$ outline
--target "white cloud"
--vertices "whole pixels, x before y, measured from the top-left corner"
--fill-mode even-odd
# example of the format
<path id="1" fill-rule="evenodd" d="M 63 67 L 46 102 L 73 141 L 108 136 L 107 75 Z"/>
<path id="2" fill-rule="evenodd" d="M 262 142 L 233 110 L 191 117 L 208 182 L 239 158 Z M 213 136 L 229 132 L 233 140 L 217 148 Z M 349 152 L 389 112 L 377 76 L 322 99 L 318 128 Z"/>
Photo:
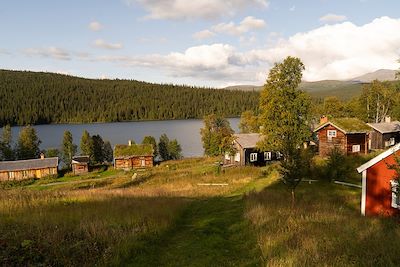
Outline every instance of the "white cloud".
<path id="1" fill-rule="evenodd" d="M 326 23 L 332 23 L 345 21 L 347 18 L 347 17 L 343 15 L 331 14 L 327 14 L 321 17 L 320 16 L 320 21 Z"/>
<path id="2" fill-rule="evenodd" d="M 254 30 L 258 30 L 264 28 L 266 25 L 265 21 L 261 19 L 257 19 L 251 16 L 249 16 L 245 18 L 237 25 L 233 22 L 225 23 L 221 23 L 216 25 L 212 27 L 212 30 L 218 33 L 224 33 L 226 34 L 239 36 L 243 34 L 244 33 Z"/>
<path id="3" fill-rule="evenodd" d="M 295 11 L 296 7 L 294 4 L 289 10 L 290 11 Z"/>
<path id="4" fill-rule="evenodd" d="M 120 43 L 109 43 L 105 41 L 102 39 L 98 39 L 93 42 L 93 45 L 97 47 L 106 49 L 110 49 L 114 50 L 123 48 L 123 45 Z"/>
<path id="5" fill-rule="evenodd" d="M 91 21 L 93 22 L 89 23 L 88 28 L 93 31 L 100 31 L 103 27 L 103 25 L 97 21 Z"/>
<path id="6" fill-rule="evenodd" d="M 205 0 L 199 1 L 177 0 L 126 0 L 125 2 L 129 4 L 138 3 L 149 13 L 146 18 L 155 19 L 187 19 L 200 18 L 205 19 L 216 18 L 227 15 L 231 16 L 250 7 L 268 7 L 268 0 Z"/>
<path id="7" fill-rule="evenodd" d="M 200 31 L 193 34 L 192 36 L 194 39 L 201 40 L 213 37 L 214 35 L 215 37 L 215 33 L 209 30 L 202 30 L 204 31 Z"/>
<path id="8" fill-rule="evenodd" d="M 63 49 L 55 47 L 47 47 L 45 48 L 28 48 L 23 51 L 26 55 L 33 56 L 38 56 L 56 59 L 61 60 L 71 60 L 71 53 Z"/>

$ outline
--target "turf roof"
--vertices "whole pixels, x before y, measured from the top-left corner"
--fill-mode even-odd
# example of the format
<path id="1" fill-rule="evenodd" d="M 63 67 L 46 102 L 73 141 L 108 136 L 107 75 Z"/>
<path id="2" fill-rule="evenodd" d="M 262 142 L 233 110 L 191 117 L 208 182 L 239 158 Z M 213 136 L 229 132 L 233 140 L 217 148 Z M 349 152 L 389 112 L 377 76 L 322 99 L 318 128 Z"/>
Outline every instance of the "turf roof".
<path id="1" fill-rule="evenodd" d="M 134 144 L 130 145 L 116 145 L 114 151 L 114 156 L 117 157 L 141 156 L 148 156 L 153 155 L 153 148 L 151 144 Z"/>
<path id="2" fill-rule="evenodd" d="M 333 118 L 335 119 L 330 119 L 328 122 L 323 124 L 319 126 L 316 130 L 318 130 L 331 123 L 332 124 L 340 129 L 346 133 L 365 133 L 371 130 L 371 127 L 369 126 L 364 122 L 356 118 Z"/>

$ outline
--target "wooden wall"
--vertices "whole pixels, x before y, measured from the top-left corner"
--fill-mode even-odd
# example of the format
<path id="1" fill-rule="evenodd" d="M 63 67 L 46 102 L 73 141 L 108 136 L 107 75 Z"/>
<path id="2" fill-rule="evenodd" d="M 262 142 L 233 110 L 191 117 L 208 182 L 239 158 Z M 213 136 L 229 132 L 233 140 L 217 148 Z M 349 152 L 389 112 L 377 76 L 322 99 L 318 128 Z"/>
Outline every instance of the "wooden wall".
<path id="1" fill-rule="evenodd" d="M 72 166 L 73 173 L 77 175 L 82 174 L 88 173 L 89 172 L 89 168 L 87 163 L 80 163 L 82 164 L 73 163 Z"/>
<path id="2" fill-rule="evenodd" d="M 353 154 L 367 154 L 368 152 L 368 135 L 366 134 L 361 134 L 363 133 L 359 134 L 348 134 L 347 137 L 347 153 L 348 155 Z M 355 152 L 357 153 L 352 152 L 353 145 L 360 145 L 360 152 Z"/>
<path id="3" fill-rule="evenodd" d="M 4 181 L 21 180 L 35 178 L 41 178 L 52 175 L 56 176 L 58 172 L 57 167 L 53 167 L 51 168 L 47 168 L 37 169 L 18 171 L 0 171 L 0 181 Z"/>
<path id="4" fill-rule="evenodd" d="M 330 151 L 334 148 L 336 147 L 340 149 L 343 153 L 347 153 L 346 146 L 346 135 L 342 132 L 336 128 L 331 125 L 327 125 L 327 126 L 323 128 L 318 131 L 319 145 L 319 155 L 323 157 L 324 157 L 328 156 Z M 332 140 L 328 140 L 327 133 L 328 130 L 336 130 L 336 137 L 332 138 Z"/>
<path id="5" fill-rule="evenodd" d="M 115 159 L 115 166 L 114 164 L 115 169 L 120 169 L 129 170 L 135 168 L 152 167 L 153 165 L 153 157 L 151 156 L 137 156 L 139 157 L 134 157 L 127 159 Z"/>

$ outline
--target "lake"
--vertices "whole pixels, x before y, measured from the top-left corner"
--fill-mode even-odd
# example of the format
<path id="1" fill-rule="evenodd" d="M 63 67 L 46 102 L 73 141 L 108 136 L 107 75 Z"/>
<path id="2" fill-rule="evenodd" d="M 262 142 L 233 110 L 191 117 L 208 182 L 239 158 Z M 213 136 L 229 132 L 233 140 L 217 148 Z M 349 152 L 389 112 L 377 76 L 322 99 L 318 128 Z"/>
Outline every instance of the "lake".
<path id="1" fill-rule="evenodd" d="M 98 134 L 105 140 L 109 140 L 113 146 L 117 144 L 127 144 L 129 140 L 133 140 L 137 143 L 141 142 L 144 136 L 148 135 L 153 136 L 158 140 L 161 134 L 165 133 L 171 139 L 177 139 L 182 148 L 183 157 L 203 156 L 203 149 L 200 134 L 200 130 L 203 126 L 203 121 L 199 119 L 192 119 L 190 120 L 177 120 L 155 121 L 124 122 L 106 123 L 74 124 L 61 124 L 39 125 L 34 126 L 41 141 L 41 149 L 56 148 L 60 148 L 62 141 L 64 131 L 68 130 L 72 133 L 75 144 L 79 145 L 83 131 L 86 130 L 92 135 Z M 229 121 L 233 130 L 238 133 L 239 118 L 230 118 Z M 13 141 L 16 142 L 21 127 L 17 126 L 12 128 Z"/>

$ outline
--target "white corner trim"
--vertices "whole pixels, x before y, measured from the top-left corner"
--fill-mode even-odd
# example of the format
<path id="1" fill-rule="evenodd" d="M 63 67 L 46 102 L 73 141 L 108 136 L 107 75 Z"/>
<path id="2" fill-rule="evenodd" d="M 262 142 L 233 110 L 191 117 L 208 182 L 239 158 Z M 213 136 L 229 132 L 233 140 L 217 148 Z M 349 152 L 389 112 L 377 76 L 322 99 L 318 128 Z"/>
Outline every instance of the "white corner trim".
<path id="1" fill-rule="evenodd" d="M 367 175 L 367 170 L 364 170 L 362 173 L 362 188 L 361 205 L 361 213 L 364 217 L 365 215 L 366 201 L 366 197 Z"/>
<path id="2" fill-rule="evenodd" d="M 400 150 L 400 143 L 399 143 L 385 151 L 369 161 L 357 168 L 357 171 L 360 173 L 374 165 L 387 157 Z"/>

